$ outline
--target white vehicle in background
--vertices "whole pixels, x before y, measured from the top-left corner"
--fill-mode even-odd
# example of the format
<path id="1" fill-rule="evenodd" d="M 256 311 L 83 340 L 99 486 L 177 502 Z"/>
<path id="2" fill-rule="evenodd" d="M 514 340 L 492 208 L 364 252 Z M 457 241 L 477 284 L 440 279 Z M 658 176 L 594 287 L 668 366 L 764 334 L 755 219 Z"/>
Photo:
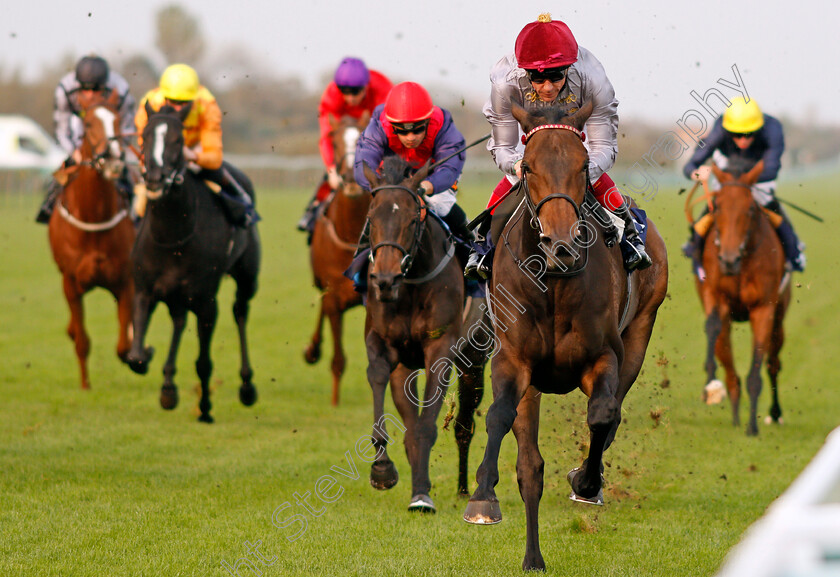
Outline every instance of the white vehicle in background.
<path id="1" fill-rule="evenodd" d="M 50 135 L 36 122 L 30 118 L 22 115 L 14 115 L 0 114 L 0 170 L 35 170 L 45 173 L 50 173 L 57 170 L 67 155 Z"/>

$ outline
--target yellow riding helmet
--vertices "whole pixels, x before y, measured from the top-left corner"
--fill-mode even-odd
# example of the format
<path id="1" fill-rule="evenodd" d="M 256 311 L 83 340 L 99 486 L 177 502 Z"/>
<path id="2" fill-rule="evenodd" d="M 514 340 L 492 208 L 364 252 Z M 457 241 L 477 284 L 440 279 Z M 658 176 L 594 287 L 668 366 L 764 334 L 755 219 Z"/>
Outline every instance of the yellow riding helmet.
<path id="1" fill-rule="evenodd" d="M 734 99 L 723 115 L 722 125 L 725 130 L 731 133 L 747 134 L 758 131 L 764 124 L 764 117 L 762 111 L 753 99 L 747 101 L 742 97 Z"/>
<path id="2" fill-rule="evenodd" d="M 166 68 L 163 73 L 160 80 L 160 85 L 161 91 L 164 97 L 171 100 L 188 101 L 192 101 L 197 97 L 200 87 L 198 75 L 193 68 L 185 64 L 173 64 Z"/>

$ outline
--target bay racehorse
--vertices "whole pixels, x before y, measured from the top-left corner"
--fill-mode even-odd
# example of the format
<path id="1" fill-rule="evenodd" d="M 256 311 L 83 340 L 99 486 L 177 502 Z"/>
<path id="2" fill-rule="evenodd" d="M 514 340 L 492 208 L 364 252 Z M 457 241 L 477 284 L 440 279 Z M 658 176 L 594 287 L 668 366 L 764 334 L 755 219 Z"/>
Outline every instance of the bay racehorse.
<path id="1" fill-rule="evenodd" d="M 587 195 L 589 159 L 581 130 L 593 107 L 589 103 L 569 117 L 561 109 L 551 108 L 532 114 L 515 105 L 512 112 L 527 134 L 520 189 L 524 197 L 498 239 L 487 301 L 498 304 L 504 294 L 514 298 L 520 311 L 492 307 L 498 351 L 493 357 L 491 371 L 494 400 L 485 417 L 488 437 L 484 458 L 477 472 L 478 486 L 467 506 L 463 519 L 474 524 L 494 524 L 503 518 L 494 489 L 499 480 L 498 461 L 502 438 L 513 428 L 518 445 L 517 478 L 526 513 L 526 550 L 522 569 L 545 569 L 538 536 L 538 510 L 543 488 L 544 463 L 537 444 L 541 394 L 565 394 L 579 388 L 588 398 L 587 424 L 590 430 L 589 454 L 581 466 L 568 474 L 573 500 L 602 504 L 602 456 L 614 438 L 621 419 L 621 404 L 641 369 L 658 309 L 667 291 L 667 259 L 664 243 L 651 221 L 647 222 L 647 250 L 653 260 L 652 267 L 627 275 L 619 249 L 601 242 L 604 231 Z"/>
<path id="2" fill-rule="evenodd" d="M 707 340 L 706 370 L 708 383 L 704 392 L 707 403 L 719 402 L 722 396 L 714 393 L 723 390 L 723 384 L 716 380 L 716 356 L 724 367 L 726 384 L 732 407 L 733 425 L 739 426 L 740 379 L 734 365 L 730 333 L 732 322 L 749 321 L 752 329 L 752 359 L 747 380 L 747 389 L 750 400 L 750 410 L 746 433 L 757 436 L 757 403 L 762 387 L 761 370 L 766 358 L 772 393 L 772 400 L 768 420 L 777 423 L 781 420 L 781 410 L 778 399 L 778 374 L 781 368 L 779 356 L 784 340 L 783 320 L 791 299 L 790 276 L 786 274 L 784 252 L 770 219 L 776 216 L 772 213 L 768 214 L 754 201 L 751 190 L 762 172 L 764 162 L 759 162 L 748 171 L 734 170 L 725 172 L 713 165 L 713 171 L 721 186 L 714 196 L 713 222 L 704 247 L 703 262 L 706 273 L 705 281 L 696 280 L 696 285 L 706 316 L 705 329 Z"/>
<path id="3" fill-rule="evenodd" d="M 338 170 L 343 182 L 315 221 L 310 247 L 310 258 L 315 286 L 322 292 L 316 328 L 304 355 L 306 362 L 314 365 L 321 357 L 322 330 L 324 317 L 328 318 L 333 338 L 332 379 L 332 394 L 331 401 L 334 406 L 339 403 L 340 380 L 345 368 L 346 360 L 342 344 L 342 321 L 344 312 L 362 303 L 362 295 L 354 290 L 352 281 L 343 274 L 351 263 L 366 217 L 371 198 L 369 192 L 361 188 L 355 181 L 353 168 L 357 140 L 370 119 L 370 114 L 366 111 L 359 120 L 345 115 L 340 121 L 330 117 L 332 129 L 332 142 Z"/>
<path id="4" fill-rule="evenodd" d="M 84 325 L 83 296 L 95 287 L 101 287 L 111 292 L 117 301 L 119 324 L 117 356 L 125 362 L 131 344 L 129 329 L 134 288 L 130 263 L 130 252 L 135 236 L 128 200 L 118 192 L 115 182 L 126 168 L 118 110 L 120 96 L 113 91 L 107 100 L 100 98 L 88 104 L 83 113 L 84 133 L 80 149 L 82 159 L 80 164 L 61 168 L 55 175 L 57 180 L 64 185 L 49 223 L 49 239 L 54 259 L 63 277 L 63 290 L 70 309 L 70 320 L 67 331 L 74 343 L 81 373 L 81 385 L 85 390 L 90 387 L 87 361 L 90 349 L 90 339 Z"/>
<path id="5" fill-rule="evenodd" d="M 209 383 L 213 366 L 209 351 L 218 313 L 217 294 L 223 276 L 229 274 L 237 284 L 233 313 L 239 332 L 241 362 L 239 398 L 248 407 L 256 401 L 257 393 L 252 383 L 253 372 L 249 359 L 246 335 L 249 302 L 256 292 L 261 250 L 256 223 L 244 229 L 230 224 L 220 203 L 212 191 L 189 170 L 183 151 L 182 119 L 169 107 L 164 107 L 157 113 L 150 111 L 149 121 L 143 132 L 144 175 L 148 204 L 132 254 L 136 292 L 133 310 L 134 340 L 128 358 L 129 366 L 137 373 L 146 374 L 154 350 L 143 345 L 151 316 L 158 302 L 166 303 L 173 323 L 173 332 L 168 355 L 163 368 L 164 380 L 159 401 L 164 409 L 173 409 L 178 403 L 178 394 L 174 379 L 176 371 L 176 356 L 189 311 L 196 314 L 199 352 L 195 367 L 201 384 L 200 414 L 199 421 L 212 423 Z M 250 182 L 243 181 L 242 186 L 254 197 Z"/>
<path id="6" fill-rule="evenodd" d="M 465 315 L 463 266 L 455 256 L 455 248 L 451 235 L 439 220 L 430 214 L 423 196 L 416 193 L 420 182 L 428 176 L 428 164 L 411 177 L 409 164 L 396 156 L 386 158 L 381 177 L 365 166 L 365 174 L 371 184 L 373 196 L 368 214 L 371 246 L 366 311 L 365 340 L 369 365 L 366 373 L 373 392 L 374 409 L 373 444 L 377 452 L 370 474 L 370 482 L 375 489 L 389 489 L 398 482 L 397 470 L 387 454 L 388 435 L 385 424 L 388 420 L 403 430 L 406 453 L 412 472 L 412 496 L 408 510 L 434 513 L 435 507 L 430 495 L 429 459 L 437 434 L 437 419 L 451 378 L 458 374 L 459 411 L 455 419 L 455 435 L 459 450 L 459 492 L 466 496 L 468 451 L 474 431 L 473 415 L 482 398 L 484 365 L 493 348 L 491 327 L 483 321 L 486 309 L 481 302 L 469 301 Z M 385 389 L 390 380 L 393 401 L 402 419 L 401 424 L 384 412 Z M 418 397 L 418 377 L 425 370 L 425 392 Z M 454 361 L 456 371 L 450 372 Z"/>

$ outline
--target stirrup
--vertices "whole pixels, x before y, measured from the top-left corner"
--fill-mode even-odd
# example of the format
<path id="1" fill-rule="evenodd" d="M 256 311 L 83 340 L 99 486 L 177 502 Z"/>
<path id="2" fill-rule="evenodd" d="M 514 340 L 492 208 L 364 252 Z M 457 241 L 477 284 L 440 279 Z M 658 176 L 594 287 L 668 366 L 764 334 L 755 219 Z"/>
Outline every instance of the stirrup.
<path id="1" fill-rule="evenodd" d="M 634 243 L 631 239 L 626 239 L 627 245 L 633 251 L 627 251 L 624 260 L 625 269 L 629 272 L 635 270 L 642 270 L 649 267 L 653 264 L 652 260 L 645 250 L 643 245 L 637 236 Z"/>
<path id="2" fill-rule="evenodd" d="M 485 262 L 488 255 L 482 255 L 475 251 L 471 251 L 466 265 L 464 271 L 464 275 L 467 279 L 479 281 L 485 280 L 490 276 L 491 268 Z"/>

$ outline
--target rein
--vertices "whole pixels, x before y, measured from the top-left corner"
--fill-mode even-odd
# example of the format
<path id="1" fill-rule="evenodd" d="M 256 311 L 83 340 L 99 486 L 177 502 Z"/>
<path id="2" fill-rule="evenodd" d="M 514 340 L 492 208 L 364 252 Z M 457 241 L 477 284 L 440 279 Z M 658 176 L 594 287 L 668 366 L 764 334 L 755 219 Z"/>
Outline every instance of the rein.
<path id="1" fill-rule="evenodd" d="M 411 246 L 407 249 L 398 243 L 391 241 L 384 241 L 372 246 L 369 256 L 370 263 L 373 265 L 376 251 L 385 246 L 390 246 L 397 249 L 404 255 L 400 263 L 400 273 L 405 284 L 420 284 L 430 281 L 441 273 L 455 253 L 455 245 L 451 238 L 451 233 L 447 233 L 448 248 L 445 255 L 432 271 L 418 278 L 407 278 L 406 276 L 413 264 L 417 253 L 419 249 L 428 211 L 425 201 L 421 195 L 407 187 L 400 185 L 385 185 L 371 189 L 371 195 L 375 196 L 378 191 L 387 189 L 396 190 L 402 190 L 408 193 L 417 204 L 417 210 L 416 217 L 411 221 L 416 224 Z M 365 227 L 369 226 L 370 221 L 368 217 Z"/>

